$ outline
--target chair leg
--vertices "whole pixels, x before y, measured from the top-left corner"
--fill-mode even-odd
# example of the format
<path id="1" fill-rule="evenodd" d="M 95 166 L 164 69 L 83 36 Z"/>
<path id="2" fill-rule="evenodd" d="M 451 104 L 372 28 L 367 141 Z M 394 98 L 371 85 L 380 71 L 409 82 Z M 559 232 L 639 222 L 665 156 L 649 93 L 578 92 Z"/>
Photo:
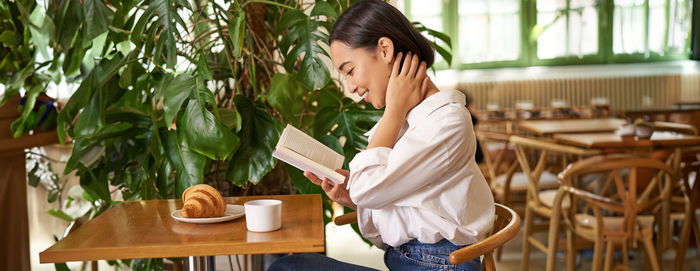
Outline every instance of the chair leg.
<path id="1" fill-rule="evenodd" d="M 575 246 L 575 240 L 576 236 L 573 232 L 573 231 L 566 227 L 567 245 L 566 253 L 566 257 L 567 269 L 570 271 L 575 271 L 576 269 L 576 260 L 577 252 Z"/>
<path id="2" fill-rule="evenodd" d="M 653 271 L 660 271 L 660 268 L 657 256 L 656 257 L 655 249 L 653 243 L 651 239 L 651 233 L 650 233 L 648 238 L 643 238 L 642 240 L 644 244 L 647 255 L 651 263 Z"/>
<path id="3" fill-rule="evenodd" d="M 522 252 L 521 271 L 525 271 L 529 270 L 529 266 L 530 252 L 531 246 L 528 240 L 529 236 L 531 235 L 533 218 L 534 212 L 526 205 L 525 217 L 523 237 L 522 246 Z"/>
<path id="4" fill-rule="evenodd" d="M 552 205 L 551 214 L 549 220 L 549 232 L 547 241 L 546 264 L 546 271 L 554 271 L 555 269 L 556 254 L 558 243 L 559 231 L 561 212 L 561 203 L 563 199 L 565 192 L 561 189 L 559 189 L 556 194 Z"/>
<path id="5" fill-rule="evenodd" d="M 698 256 L 700 256 L 700 227 L 699 227 L 697 219 L 694 219 L 692 220 L 693 224 L 693 228 L 696 244 L 696 248 L 698 248 Z M 693 210 L 692 215 L 695 215 Z"/>
<path id="6" fill-rule="evenodd" d="M 629 255 L 628 244 L 627 242 L 623 242 L 622 245 L 622 261 L 624 266 L 628 268 L 629 268 Z"/>
<path id="7" fill-rule="evenodd" d="M 595 238 L 598 240 L 595 240 L 594 244 L 594 248 L 592 266 L 591 270 L 596 271 L 598 271 L 602 269 L 602 265 L 603 249 L 604 245 L 602 240 L 599 238 Z"/>
<path id="8" fill-rule="evenodd" d="M 502 255 L 502 251 L 503 253 L 502 247 L 500 247 L 495 250 L 496 256 L 496 261 L 501 261 Z"/>
<path id="9" fill-rule="evenodd" d="M 675 266 L 675 270 L 678 271 L 682 270 L 684 265 L 686 250 L 688 246 L 690 231 L 693 223 L 692 222 L 693 220 L 690 215 L 694 215 L 692 211 L 688 206 L 685 212 L 685 220 L 684 218 L 679 243 L 676 252 Z"/>
<path id="10" fill-rule="evenodd" d="M 606 247 L 607 245 L 607 249 L 606 252 L 604 270 L 607 271 L 611 271 L 614 261 L 613 256 L 614 258 L 614 253 L 613 255 L 614 249 L 614 245 L 612 241 L 608 241 Z"/>

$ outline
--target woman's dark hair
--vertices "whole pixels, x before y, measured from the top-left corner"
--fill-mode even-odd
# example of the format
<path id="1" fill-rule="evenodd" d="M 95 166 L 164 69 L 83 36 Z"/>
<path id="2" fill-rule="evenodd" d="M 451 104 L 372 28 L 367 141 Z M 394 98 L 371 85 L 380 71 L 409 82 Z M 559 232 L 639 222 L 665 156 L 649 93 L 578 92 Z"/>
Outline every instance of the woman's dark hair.
<path id="1" fill-rule="evenodd" d="M 408 51 L 418 55 L 421 60 L 426 62 L 428 68 L 434 63 L 434 49 L 429 41 L 417 30 L 399 10 L 387 3 L 377 0 L 363 0 L 350 7 L 340 15 L 330 34 L 329 43 L 333 41 L 341 41 L 353 48 L 364 48 L 372 50 L 377 46 L 378 40 L 382 37 L 386 37 L 392 40 L 394 47 L 395 55 L 402 51 L 404 56 Z"/>

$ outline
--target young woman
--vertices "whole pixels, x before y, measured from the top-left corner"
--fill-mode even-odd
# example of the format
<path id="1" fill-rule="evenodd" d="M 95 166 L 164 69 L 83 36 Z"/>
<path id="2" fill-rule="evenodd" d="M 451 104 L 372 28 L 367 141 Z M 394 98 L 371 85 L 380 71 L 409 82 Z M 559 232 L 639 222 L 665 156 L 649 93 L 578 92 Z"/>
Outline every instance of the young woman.
<path id="1" fill-rule="evenodd" d="M 350 163 L 350 171 L 337 170 L 347 176 L 345 184 L 335 185 L 326 179 L 321 180 L 308 171 L 304 175 L 314 183 L 320 185 L 331 199 L 341 204 L 357 210 L 359 227 L 363 236 L 385 251 L 384 262 L 390 270 L 480 270 L 479 258 L 456 266 L 449 264 L 449 253 L 480 240 L 490 231 L 493 223 L 494 205 L 492 194 L 474 159 L 476 147 L 474 131 L 469 113 L 465 106 L 465 96 L 457 90 L 439 90 L 427 76 L 426 70 L 434 61 L 434 52 L 432 46 L 397 9 L 382 1 L 369 0 L 360 2 L 346 10 L 338 19 L 330 35 L 330 54 L 334 66 L 345 78 L 350 92 L 357 93 L 376 108 L 385 108 L 382 118 L 368 133 L 369 143 L 365 150 L 357 154 Z M 369 270 L 367 268 L 337 261 L 319 254 L 302 254 L 284 257 L 273 263 L 268 270 Z"/>

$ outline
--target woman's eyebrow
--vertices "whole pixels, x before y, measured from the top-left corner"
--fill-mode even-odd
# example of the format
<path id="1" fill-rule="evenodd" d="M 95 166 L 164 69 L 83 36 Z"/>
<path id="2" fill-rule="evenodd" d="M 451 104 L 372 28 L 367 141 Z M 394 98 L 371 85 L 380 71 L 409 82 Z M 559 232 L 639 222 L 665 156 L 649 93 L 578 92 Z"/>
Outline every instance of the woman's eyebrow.
<path id="1" fill-rule="evenodd" d="M 339 65 L 338 70 L 338 71 L 342 71 L 344 66 L 350 62 L 351 61 L 347 61 L 343 62 L 343 63 Z"/>

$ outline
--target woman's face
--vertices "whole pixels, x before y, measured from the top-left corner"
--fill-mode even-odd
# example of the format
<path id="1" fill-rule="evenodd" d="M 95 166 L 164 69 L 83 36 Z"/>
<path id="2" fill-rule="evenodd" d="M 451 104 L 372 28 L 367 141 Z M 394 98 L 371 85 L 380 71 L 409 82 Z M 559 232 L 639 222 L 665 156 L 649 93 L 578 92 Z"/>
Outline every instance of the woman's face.
<path id="1" fill-rule="evenodd" d="M 376 50 L 370 50 L 363 48 L 353 48 L 341 41 L 333 41 L 330 45 L 330 54 L 335 69 L 345 76 L 348 89 L 352 93 L 357 93 L 364 98 L 365 101 L 370 103 L 377 109 L 383 108 L 386 104 L 386 90 L 391 72 L 393 56 L 393 46 L 391 46 L 391 52 L 387 52 L 387 47 L 380 44 L 376 48 Z"/>

